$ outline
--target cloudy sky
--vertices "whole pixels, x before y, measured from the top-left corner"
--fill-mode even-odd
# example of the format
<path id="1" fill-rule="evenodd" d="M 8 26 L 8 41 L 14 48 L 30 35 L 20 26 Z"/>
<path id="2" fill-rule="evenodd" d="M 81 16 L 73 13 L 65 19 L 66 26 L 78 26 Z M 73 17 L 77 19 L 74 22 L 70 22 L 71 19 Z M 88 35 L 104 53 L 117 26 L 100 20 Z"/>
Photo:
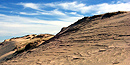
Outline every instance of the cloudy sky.
<path id="1" fill-rule="evenodd" d="M 75 22 L 79 19 L 83 18 L 85 16 L 90 16 L 104 13 L 108 12 L 119 11 L 130 11 L 130 0 L 0 0 L 0 42 L 4 40 L 4 39 L 8 39 L 13 37 L 22 36 L 29 34 L 42 34 L 46 33 L 55 34 L 59 32 L 62 27 L 65 27 Z"/>

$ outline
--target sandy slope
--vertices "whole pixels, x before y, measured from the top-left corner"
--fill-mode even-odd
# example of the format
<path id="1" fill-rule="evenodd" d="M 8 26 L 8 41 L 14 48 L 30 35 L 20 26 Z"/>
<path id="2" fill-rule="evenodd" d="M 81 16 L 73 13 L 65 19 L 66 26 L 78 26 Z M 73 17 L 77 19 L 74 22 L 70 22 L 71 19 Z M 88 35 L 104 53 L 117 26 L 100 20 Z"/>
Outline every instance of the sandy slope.
<path id="1" fill-rule="evenodd" d="M 11 56 L 14 52 L 15 54 L 16 50 L 12 51 L 11 51 L 2 55 L 1 57 L 0 55 L 0 61 L 3 61 L 6 57 Z"/>
<path id="2" fill-rule="evenodd" d="M 10 44 L 7 43 L 9 42 L 6 42 L 5 45 L 0 45 L 0 56 L 2 56 L 2 55 L 11 51 L 16 47 L 15 42 L 11 41 L 10 43 L 9 41 Z"/>
<path id="3" fill-rule="evenodd" d="M 86 17 L 73 24 L 68 27 L 65 28 L 60 32 L 52 39 L 48 41 L 43 43 L 40 47 L 30 50 L 24 52 L 5 62 L 4 62 L 0 64 L 14 65 L 18 64 L 19 65 L 129 65 L 130 55 L 129 57 L 130 51 L 130 12 L 122 14 L 111 16 L 108 13 L 107 16 L 103 15 L 92 17 Z M 102 17 L 105 16 L 105 18 Z"/>
<path id="4" fill-rule="evenodd" d="M 11 57 L 16 54 L 25 50 L 27 50 L 31 48 L 34 48 L 38 46 L 47 40 L 53 37 L 53 35 L 49 34 L 41 34 L 37 35 L 35 34 L 31 34 L 33 35 L 28 35 L 21 37 L 14 38 L 8 39 L 1 43 L 0 46 L 0 62 L 1 62 L 6 59 Z"/>

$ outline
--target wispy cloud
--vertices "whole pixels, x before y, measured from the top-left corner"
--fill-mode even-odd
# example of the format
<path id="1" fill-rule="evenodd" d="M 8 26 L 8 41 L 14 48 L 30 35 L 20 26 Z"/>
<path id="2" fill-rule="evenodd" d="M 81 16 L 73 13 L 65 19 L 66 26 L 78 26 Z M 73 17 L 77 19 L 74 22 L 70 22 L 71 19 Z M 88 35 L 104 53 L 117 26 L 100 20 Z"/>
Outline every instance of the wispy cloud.
<path id="1" fill-rule="evenodd" d="M 130 3 L 120 3 L 114 4 L 102 3 L 104 4 L 94 5 L 92 7 L 94 10 L 91 11 L 96 11 L 92 13 L 99 14 L 108 12 L 121 11 L 130 11 L 130 7 L 128 7 L 126 6 L 130 6 Z"/>
<path id="2" fill-rule="evenodd" d="M 16 16 L 12 16 L 1 14 L 0 15 L 0 21 L 1 19 L 0 24 L 0 28 L 1 28 L 0 32 L 0 36 L 8 36 L 6 35 L 11 36 L 18 36 L 22 35 L 35 33 L 36 34 L 43 33 L 47 33 L 56 34 L 62 27 L 67 26 L 73 23 L 74 22 L 76 22 L 74 21 L 80 19 L 78 18 L 70 17 L 66 18 L 67 20 L 63 20 L 59 18 L 59 20 L 62 20 L 60 21 L 52 21 L 42 20 L 35 18 L 31 18 Z M 69 20 L 71 21 L 67 22 L 65 21 Z"/>
<path id="3" fill-rule="evenodd" d="M 40 4 L 32 3 L 24 3 L 20 2 L 22 3 L 17 3 L 17 5 L 21 5 L 25 7 L 23 8 L 30 8 L 38 10 L 40 10 L 41 5 Z"/>
<path id="4" fill-rule="evenodd" d="M 0 8 L 7 8 L 7 7 L 0 5 Z"/>
<path id="5" fill-rule="evenodd" d="M 50 11 L 46 11 L 36 12 L 43 15 L 54 15 L 55 16 L 60 15 L 65 16 L 66 14 L 61 11 L 60 11 L 57 9 Z"/>
<path id="6" fill-rule="evenodd" d="M 12 24 L 16 23 L 27 24 L 38 24 L 36 23 L 41 24 L 54 25 L 61 26 L 65 26 L 71 24 L 69 22 L 61 21 L 52 21 L 42 20 L 35 18 L 22 17 L 18 16 L 10 16 L 2 14 L 0 14 L 0 21 L 1 19 L 0 24 L 2 22 L 12 23 Z M 5 23 L 3 23 L 3 24 L 4 24 Z M 58 24 L 57 25 L 57 23 L 58 23 Z M 6 26 L 7 26 L 7 25 L 6 24 Z"/>
<path id="7" fill-rule="evenodd" d="M 93 5 L 91 5 L 87 6 L 87 5 L 83 3 L 79 3 L 75 1 L 76 2 L 66 2 L 62 3 L 62 2 L 48 3 L 42 4 L 28 3 L 23 3 L 21 4 L 25 7 L 29 7 L 33 9 L 40 9 L 42 7 L 49 7 L 47 8 L 51 7 L 57 9 L 67 10 L 77 12 L 79 12 L 83 14 L 90 13 L 96 13 L 97 14 L 106 12 L 119 11 L 120 10 L 125 11 L 129 11 L 130 9 L 130 7 L 127 6 L 130 6 L 130 2 L 125 3 L 121 1 L 120 3 L 118 2 L 114 4 L 104 3 Z M 46 15 L 51 12 L 52 15 L 54 13 L 57 14 L 55 13 L 60 14 L 64 14 L 56 10 L 53 11 L 47 12 L 43 12 L 43 14 L 47 14 Z M 122 1 L 126 1 L 128 0 L 124 0 Z"/>
<path id="8" fill-rule="evenodd" d="M 67 10 L 77 11 L 78 12 L 85 13 L 84 9 L 89 9 L 89 7 L 86 7 L 86 4 L 74 2 L 67 2 L 63 3 L 48 3 L 43 5 L 52 7 L 56 8 L 59 8 Z"/>
<path id="9" fill-rule="evenodd" d="M 0 32 L 0 36 L 19 36 L 27 34 L 35 34 L 46 33 L 55 34 L 59 31 L 63 24 L 66 24 L 64 26 L 68 25 L 69 23 L 58 21 L 60 22 L 56 21 L 53 21 L 49 22 L 51 21 L 38 20 L 31 18 L 33 19 L 20 17 L 12 16 L 6 16 L 5 19 L 8 18 L 9 19 L 16 18 L 11 22 L 6 22 L 6 20 L 1 20 L 0 25 L 0 29 L 1 27 Z M 59 23 L 59 25 L 57 24 L 56 26 L 55 23 Z M 2 19 L 1 16 L 0 19 Z"/>
<path id="10" fill-rule="evenodd" d="M 67 10 L 75 11 L 76 12 L 80 12 L 84 14 L 87 13 L 97 13 L 98 14 L 106 12 L 119 11 L 119 10 L 124 11 L 130 11 L 130 7 L 127 6 L 130 6 L 130 2 L 126 3 L 121 2 L 119 3 L 112 4 L 104 3 L 93 5 L 91 5 L 87 6 L 86 4 L 75 2 L 67 2 L 65 3 L 48 3 L 44 5 L 56 8 L 59 8 Z"/>
<path id="11" fill-rule="evenodd" d="M 61 16 L 59 15 L 65 16 L 66 14 L 61 11 L 57 10 L 59 9 L 53 9 L 55 10 L 48 11 L 42 10 L 31 13 L 32 12 L 19 12 L 19 14 L 26 15 L 51 15 L 58 16 L 56 15 Z"/>
<path id="12" fill-rule="evenodd" d="M 31 13 L 23 12 L 19 12 L 19 14 L 26 15 L 39 15 L 39 13 Z"/>

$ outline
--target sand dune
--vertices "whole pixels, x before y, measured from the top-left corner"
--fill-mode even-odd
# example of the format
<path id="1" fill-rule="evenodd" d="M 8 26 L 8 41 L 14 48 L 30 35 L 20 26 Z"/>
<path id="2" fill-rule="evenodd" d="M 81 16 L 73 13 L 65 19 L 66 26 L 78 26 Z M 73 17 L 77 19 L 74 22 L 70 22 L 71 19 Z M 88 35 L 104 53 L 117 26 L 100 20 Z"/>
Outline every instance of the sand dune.
<path id="1" fill-rule="evenodd" d="M 1 63 L 1 64 L 14 65 L 128 65 L 130 64 L 129 60 L 130 60 L 130 20 L 130 12 L 124 12 L 118 11 L 120 12 L 115 12 L 98 15 L 95 15 L 91 17 L 85 17 L 81 19 L 67 27 L 65 27 L 55 36 L 49 40 L 42 43 L 39 47 L 25 51 L 24 52 L 19 54 L 8 60 Z"/>

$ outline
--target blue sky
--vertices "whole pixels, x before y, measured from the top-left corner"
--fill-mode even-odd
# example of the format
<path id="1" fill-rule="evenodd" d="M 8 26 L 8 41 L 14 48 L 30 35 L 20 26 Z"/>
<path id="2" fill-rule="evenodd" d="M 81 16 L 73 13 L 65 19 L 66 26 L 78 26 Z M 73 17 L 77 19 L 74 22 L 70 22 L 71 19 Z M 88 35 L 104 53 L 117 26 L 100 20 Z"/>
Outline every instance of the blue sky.
<path id="1" fill-rule="evenodd" d="M 55 34 L 59 32 L 62 27 L 65 27 L 75 22 L 79 19 L 83 18 L 85 16 L 90 16 L 104 13 L 108 12 L 119 11 L 130 11 L 130 1 L 128 0 L 0 0 L 0 42 L 6 39 L 13 38 L 11 37 L 23 36 L 29 34 L 42 34 L 46 33 Z"/>

